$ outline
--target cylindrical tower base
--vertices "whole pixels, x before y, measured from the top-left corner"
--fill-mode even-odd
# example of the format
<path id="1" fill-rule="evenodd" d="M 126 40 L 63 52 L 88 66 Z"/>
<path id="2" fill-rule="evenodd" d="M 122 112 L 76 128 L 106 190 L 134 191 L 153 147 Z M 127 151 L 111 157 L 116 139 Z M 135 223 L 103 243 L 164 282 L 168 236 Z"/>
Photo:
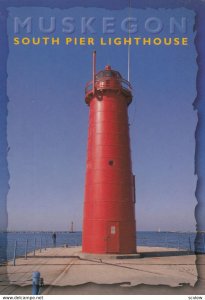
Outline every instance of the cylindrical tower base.
<path id="1" fill-rule="evenodd" d="M 136 238 L 134 177 L 132 173 L 130 147 L 128 119 L 127 108 L 128 104 L 123 94 L 118 91 L 108 90 L 102 94 L 93 96 L 90 102 L 90 108 L 87 161 L 84 210 L 83 233 L 83 252 L 88 253 L 114 253 L 127 254 L 136 253 Z"/>

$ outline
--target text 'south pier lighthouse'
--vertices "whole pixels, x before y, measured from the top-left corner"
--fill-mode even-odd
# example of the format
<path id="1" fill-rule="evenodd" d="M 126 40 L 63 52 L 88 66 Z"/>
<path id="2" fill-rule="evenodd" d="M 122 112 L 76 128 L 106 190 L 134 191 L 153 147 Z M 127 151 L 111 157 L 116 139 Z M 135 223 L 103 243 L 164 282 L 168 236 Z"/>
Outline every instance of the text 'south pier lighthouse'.
<path id="1" fill-rule="evenodd" d="M 105 70 L 99 71 L 96 75 L 96 51 L 93 54 L 93 79 L 86 86 L 85 100 L 90 108 L 88 140 L 86 175 L 84 207 L 83 233 L 82 250 L 85 253 L 112 253 L 127 254 L 136 253 L 136 235 L 135 212 L 135 182 L 132 170 L 129 133 L 128 116 L 127 109 L 132 100 L 132 92 L 130 83 L 121 77 L 119 72 L 112 70 L 110 66 L 106 66 Z"/>

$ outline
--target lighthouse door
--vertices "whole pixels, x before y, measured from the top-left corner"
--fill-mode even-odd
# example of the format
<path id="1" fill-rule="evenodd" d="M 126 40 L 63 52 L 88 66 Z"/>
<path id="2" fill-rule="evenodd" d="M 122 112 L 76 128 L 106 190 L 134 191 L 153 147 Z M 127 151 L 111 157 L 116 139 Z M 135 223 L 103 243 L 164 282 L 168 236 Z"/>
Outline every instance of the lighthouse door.
<path id="1" fill-rule="evenodd" d="M 107 253 L 119 253 L 120 248 L 119 245 L 119 222 L 117 222 L 111 221 L 113 222 L 108 222 L 107 233 Z"/>

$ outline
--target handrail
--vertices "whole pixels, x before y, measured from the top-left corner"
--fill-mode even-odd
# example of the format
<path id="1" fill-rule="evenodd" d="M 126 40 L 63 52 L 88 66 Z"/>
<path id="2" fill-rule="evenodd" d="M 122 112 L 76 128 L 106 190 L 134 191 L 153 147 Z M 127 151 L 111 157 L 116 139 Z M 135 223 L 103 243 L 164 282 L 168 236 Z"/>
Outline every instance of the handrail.
<path id="1" fill-rule="evenodd" d="M 174 248 L 185 249 L 199 253 L 205 253 L 205 232 L 201 232 L 197 234 L 196 232 L 168 232 L 140 232 L 140 230 L 137 234 L 137 246 L 158 246 L 170 248 Z M 26 235 L 23 239 L 17 237 L 17 238 L 9 240 L 7 244 L 1 245 L 0 250 L 0 265 L 1 265 L 7 260 L 12 260 L 14 265 L 16 264 L 16 257 L 23 257 L 27 260 L 30 256 L 34 256 L 34 251 L 39 251 L 39 252 L 43 251 L 54 246 L 52 239 L 50 235 L 42 236 L 31 235 L 31 236 Z M 70 247 L 81 245 L 81 233 L 77 236 L 66 235 L 66 238 L 59 232 L 56 246 L 59 247 L 63 246 Z M 5 254 L 6 252 L 8 256 L 1 256 Z"/>
<path id="2" fill-rule="evenodd" d="M 128 81 L 123 78 L 116 79 L 115 77 L 115 82 L 120 83 L 122 87 L 123 88 L 129 91 L 130 92 L 132 92 L 132 87 L 129 81 Z M 93 80 L 89 80 L 91 81 L 87 82 L 85 89 L 85 92 L 86 94 L 92 91 L 93 89 Z M 110 77 L 104 77 L 95 81 L 95 86 L 97 86 L 97 84 L 101 82 L 105 82 L 111 78 L 112 80 L 112 77 L 108 78 Z M 104 90 L 106 88 L 105 86 Z"/>

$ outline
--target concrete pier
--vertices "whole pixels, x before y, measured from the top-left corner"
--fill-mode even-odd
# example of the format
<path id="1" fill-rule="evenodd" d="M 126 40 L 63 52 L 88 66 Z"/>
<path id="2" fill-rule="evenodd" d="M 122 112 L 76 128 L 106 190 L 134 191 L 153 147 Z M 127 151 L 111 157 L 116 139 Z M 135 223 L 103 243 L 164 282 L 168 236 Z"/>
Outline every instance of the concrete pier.
<path id="1" fill-rule="evenodd" d="M 21 258 L 16 258 L 16 266 L 12 265 L 12 261 L 5 267 L 0 268 L 0 294 L 31 294 L 31 286 L 32 272 L 39 271 L 44 281 L 44 286 L 41 291 L 41 294 L 58 294 L 59 288 L 65 289 L 71 287 L 79 287 L 90 282 L 99 285 L 110 285 L 114 284 L 126 289 L 143 284 L 156 286 L 161 285 L 173 287 L 179 287 L 184 284 L 193 288 L 197 280 L 197 271 L 195 263 L 196 256 L 192 253 L 171 248 L 151 247 L 138 247 L 137 250 L 141 257 L 135 257 L 131 258 L 125 257 L 121 259 L 116 259 L 111 256 L 95 257 L 83 257 L 81 251 L 81 247 L 62 248 L 53 248 L 40 251 L 36 251 L 36 255 L 30 254 L 27 259 Z"/>

